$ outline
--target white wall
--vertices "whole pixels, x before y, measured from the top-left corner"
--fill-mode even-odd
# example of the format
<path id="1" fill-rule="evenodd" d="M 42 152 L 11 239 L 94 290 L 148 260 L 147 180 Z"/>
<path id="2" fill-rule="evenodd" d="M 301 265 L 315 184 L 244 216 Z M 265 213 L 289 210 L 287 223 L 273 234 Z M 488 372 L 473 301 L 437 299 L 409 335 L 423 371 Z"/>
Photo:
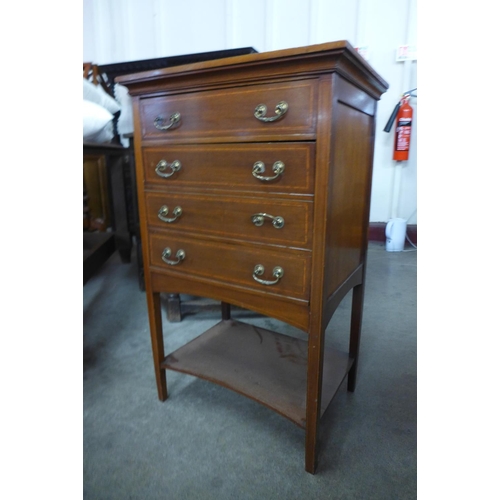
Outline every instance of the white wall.
<path id="1" fill-rule="evenodd" d="M 83 0 L 83 60 L 103 64 L 251 46 L 261 52 L 338 40 L 348 40 L 353 46 L 369 46 L 369 63 L 390 85 L 388 92 L 383 95 L 378 107 L 372 199 L 370 222 L 384 222 L 394 216 L 406 218 L 409 224 L 417 223 L 417 159 L 416 155 L 418 114 L 417 99 L 412 99 L 411 104 L 414 109 L 414 123 L 409 161 L 397 165 L 392 159 L 394 129 L 389 135 L 382 130 L 402 92 L 417 87 L 417 62 L 394 62 L 397 46 L 406 44 L 417 45 L 416 32 L 417 15 L 416 0 L 181 0 Z"/>

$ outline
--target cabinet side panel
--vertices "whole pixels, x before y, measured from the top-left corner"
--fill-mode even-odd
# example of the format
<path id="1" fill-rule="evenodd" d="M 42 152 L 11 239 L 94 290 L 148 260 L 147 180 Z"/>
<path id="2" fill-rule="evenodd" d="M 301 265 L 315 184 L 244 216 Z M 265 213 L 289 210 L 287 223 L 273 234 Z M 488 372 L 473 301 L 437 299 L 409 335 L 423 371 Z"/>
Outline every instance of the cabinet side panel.
<path id="1" fill-rule="evenodd" d="M 338 76 L 335 83 L 334 126 L 332 138 L 333 164 L 329 198 L 331 204 L 328 211 L 326 256 L 327 268 L 327 295 L 330 296 L 356 269 L 365 259 L 367 239 L 366 235 L 368 223 L 372 171 L 374 118 L 375 102 L 364 93 Z"/>

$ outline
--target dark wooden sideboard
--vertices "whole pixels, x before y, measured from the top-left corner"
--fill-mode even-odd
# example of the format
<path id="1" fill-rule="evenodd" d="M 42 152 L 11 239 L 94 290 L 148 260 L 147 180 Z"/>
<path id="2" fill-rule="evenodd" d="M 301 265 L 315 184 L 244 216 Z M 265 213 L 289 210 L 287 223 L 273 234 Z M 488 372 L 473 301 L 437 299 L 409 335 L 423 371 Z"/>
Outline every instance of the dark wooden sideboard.
<path id="1" fill-rule="evenodd" d="M 218 60 L 121 77 L 117 80 L 128 87 L 134 101 L 136 170 L 146 289 L 156 382 L 160 400 L 167 400 L 166 370 L 174 370 L 204 378 L 256 400 L 305 429 L 305 469 L 312 474 L 316 470 L 319 420 L 346 376 L 348 391 L 355 390 L 362 318 L 376 110 L 377 102 L 389 86 L 345 41 Z M 223 304 L 222 321 L 173 353 L 165 354 L 159 294 L 184 293 L 220 300 Z M 341 352 L 325 344 L 325 330 L 340 301 L 352 290 L 352 315 L 349 344 Z M 304 341 L 231 319 L 230 303 L 294 325 L 308 335 Z"/>
<path id="2" fill-rule="evenodd" d="M 126 148 L 113 144 L 105 144 L 83 143 L 84 195 L 83 267 L 83 285 L 91 278 L 114 252 L 118 250 L 122 262 L 127 263 L 131 262 L 132 242 L 132 233 L 130 229 L 130 220 L 133 210 L 131 200 L 127 198 L 126 184 L 130 184 L 130 151 Z M 97 206 L 98 214 L 93 214 L 89 207 Z"/>

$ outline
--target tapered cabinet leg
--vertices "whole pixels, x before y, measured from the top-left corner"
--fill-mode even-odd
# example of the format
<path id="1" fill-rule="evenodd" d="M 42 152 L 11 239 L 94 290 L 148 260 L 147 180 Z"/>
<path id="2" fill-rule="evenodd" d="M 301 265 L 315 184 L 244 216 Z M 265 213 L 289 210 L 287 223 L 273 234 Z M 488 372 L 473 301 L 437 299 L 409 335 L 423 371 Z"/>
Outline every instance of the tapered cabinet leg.
<path id="1" fill-rule="evenodd" d="M 315 475 L 317 464 L 317 439 L 319 420 L 312 416 L 311 422 L 306 425 L 306 438 L 305 461 L 305 471 Z"/>
<path id="2" fill-rule="evenodd" d="M 166 370 L 161 368 L 161 364 L 165 358 L 163 336 L 160 294 L 148 291 L 147 295 L 149 314 L 151 340 L 157 388 L 158 392 L 158 396 L 161 401 L 165 401 L 168 397 L 166 379 Z"/>
<path id="3" fill-rule="evenodd" d="M 320 419 L 323 365 L 323 345 L 324 333 L 319 325 L 312 328 L 309 336 L 308 357 L 307 384 L 306 412 L 305 459 L 305 470 L 311 474 L 315 473 L 317 465 L 318 435 Z"/>
<path id="4" fill-rule="evenodd" d="M 347 388 L 349 392 L 354 392 L 356 385 L 357 372 L 359 352 L 360 350 L 360 340 L 362 321 L 364 294 L 364 283 L 363 283 L 353 288 L 352 300 L 351 323 L 350 337 L 349 354 L 354 360 L 353 364 L 348 374 Z"/>

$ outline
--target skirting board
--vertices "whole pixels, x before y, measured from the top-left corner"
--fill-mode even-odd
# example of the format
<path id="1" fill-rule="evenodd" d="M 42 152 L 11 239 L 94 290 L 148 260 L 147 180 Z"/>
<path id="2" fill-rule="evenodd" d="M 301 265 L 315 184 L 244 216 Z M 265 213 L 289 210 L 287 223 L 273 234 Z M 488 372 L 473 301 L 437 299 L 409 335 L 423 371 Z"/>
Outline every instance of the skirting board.
<path id="1" fill-rule="evenodd" d="M 386 241 L 385 230 L 387 223 L 385 222 L 369 222 L 369 241 L 377 241 L 384 242 Z M 416 223 L 411 225 L 407 225 L 407 235 L 410 240 L 417 246 L 417 227 Z"/>

